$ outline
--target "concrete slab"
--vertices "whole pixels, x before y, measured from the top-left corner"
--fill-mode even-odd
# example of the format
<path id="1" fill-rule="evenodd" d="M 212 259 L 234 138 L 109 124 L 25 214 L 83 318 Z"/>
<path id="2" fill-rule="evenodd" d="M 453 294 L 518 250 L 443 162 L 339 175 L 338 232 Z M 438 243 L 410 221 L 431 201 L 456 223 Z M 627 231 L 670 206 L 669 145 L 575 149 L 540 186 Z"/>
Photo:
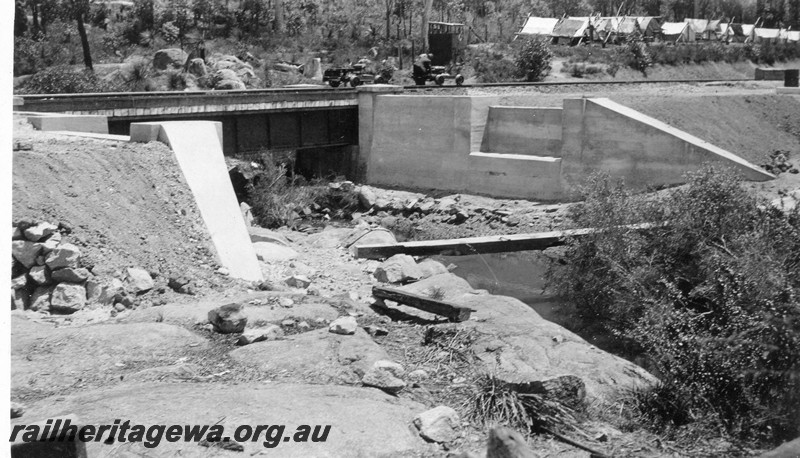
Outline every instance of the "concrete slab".
<path id="1" fill-rule="evenodd" d="M 106 116 L 90 115 L 41 114 L 28 116 L 28 120 L 37 130 L 46 131 L 67 131 L 88 132 L 104 134 L 108 134 L 108 121 Z"/>
<path id="2" fill-rule="evenodd" d="M 780 87 L 776 88 L 776 94 L 791 95 L 800 95 L 800 87 Z"/>
<path id="3" fill-rule="evenodd" d="M 224 159 L 222 147 L 221 123 L 208 121 L 171 121 L 157 123 L 132 123 L 131 128 L 131 140 L 152 139 L 155 132 L 154 124 L 160 126 L 156 138 L 169 145 L 174 152 L 186 180 L 193 193 L 199 209 L 216 249 L 221 262 L 230 272 L 231 276 L 256 282 L 264 279 L 232 186 Z"/>

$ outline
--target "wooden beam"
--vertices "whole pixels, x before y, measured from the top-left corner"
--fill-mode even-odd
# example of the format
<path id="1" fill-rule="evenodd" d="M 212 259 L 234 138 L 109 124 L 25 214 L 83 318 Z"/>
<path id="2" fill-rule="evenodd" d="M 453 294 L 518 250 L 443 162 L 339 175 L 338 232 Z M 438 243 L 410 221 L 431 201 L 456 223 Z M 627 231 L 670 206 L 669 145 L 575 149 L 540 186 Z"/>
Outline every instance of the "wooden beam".
<path id="1" fill-rule="evenodd" d="M 362 245 L 355 248 L 355 258 L 384 259 L 397 254 L 406 254 L 414 256 L 427 256 L 440 254 L 455 256 L 533 250 L 543 250 L 547 248 L 564 245 L 568 237 L 576 237 L 609 230 L 605 229 L 584 228 L 549 232 L 506 235 L 410 242 L 391 244 Z M 666 226 L 664 223 L 657 225 L 649 223 L 620 226 L 615 229 L 641 231 Z"/>
<path id="2" fill-rule="evenodd" d="M 373 245 L 363 245 L 355 248 L 355 254 L 356 258 L 380 259 L 387 258 L 400 253 L 416 256 L 423 256 L 440 254 L 455 255 L 464 255 L 532 250 L 541 250 L 551 247 L 563 245 L 566 237 L 583 235 L 593 231 L 590 229 L 572 230 L 523 234 L 476 237 L 466 238 Z"/>
<path id="3" fill-rule="evenodd" d="M 460 322 L 468 320 L 473 309 L 415 294 L 403 291 L 398 289 L 375 286 L 372 291 L 373 296 L 377 298 L 390 300 L 434 314 L 446 317 L 451 321 Z"/>

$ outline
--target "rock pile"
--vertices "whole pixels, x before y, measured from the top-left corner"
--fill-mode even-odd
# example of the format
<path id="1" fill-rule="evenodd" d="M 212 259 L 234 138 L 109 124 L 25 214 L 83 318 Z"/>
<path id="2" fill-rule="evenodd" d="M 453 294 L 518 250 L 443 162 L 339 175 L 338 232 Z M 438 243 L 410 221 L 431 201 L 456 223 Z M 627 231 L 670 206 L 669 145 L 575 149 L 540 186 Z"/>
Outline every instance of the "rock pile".
<path id="1" fill-rule="evenodd" d="M 137 303 L 136 296 L 146 293 L 154 288 L 154 281 L 147 271 L 137 268 L 126 268 L 122 280 L 116 278 L 102 279 L 92 273 L 92 266 L 83 266 L 80 248 L 66 241 L 64 235 L 68 230 L 47 222 L 21 222 L 12 227 L 12 264 L 11 309 L 28 310 L 47 313 L 71 314 L 88 306 L 113 305 L 119 310 L 136 307 Z"/>

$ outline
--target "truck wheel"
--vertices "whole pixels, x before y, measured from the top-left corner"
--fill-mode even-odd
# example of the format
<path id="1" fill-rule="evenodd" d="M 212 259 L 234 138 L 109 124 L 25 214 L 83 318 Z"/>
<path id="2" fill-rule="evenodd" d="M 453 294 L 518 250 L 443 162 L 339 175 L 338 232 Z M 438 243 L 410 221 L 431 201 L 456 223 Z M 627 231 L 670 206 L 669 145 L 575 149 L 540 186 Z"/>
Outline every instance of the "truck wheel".
<path id="1" fill-rule="evenodd" d="M 331 87 L 336 88 L 340 85 L 340 82 L 337 80 L 329 80 L 329 83 Z"/>
<path id="2" fill-rule="evenodd" d="M 445 76 L 443 75 L 437 75 L 434 80 L 436 84 L 436 85 L 441 86 L 444 84 L 445 80 Z"/>
<path id="3" fill-rule="evenodd" d="M 457 86 L 461 86 L 464 82 L 464 78 L 463 75 L 459 74 L 458 73 L 455 77 L 455 83 Z"/>
<path id="4" fill-rule="evenodd" d="M 355 76 L 351 78 L 350 83 L 351 87 L 355 88 L 361 84 L 361 81 L 359 77 Z"/>
<path id="5" fill-rule="evenodd" d="M 383 76 L 378 75 L 380 76 L 375 77 L 374 82 L 376 84 L 385 84 L 386 82 L 383 77 Z"/>

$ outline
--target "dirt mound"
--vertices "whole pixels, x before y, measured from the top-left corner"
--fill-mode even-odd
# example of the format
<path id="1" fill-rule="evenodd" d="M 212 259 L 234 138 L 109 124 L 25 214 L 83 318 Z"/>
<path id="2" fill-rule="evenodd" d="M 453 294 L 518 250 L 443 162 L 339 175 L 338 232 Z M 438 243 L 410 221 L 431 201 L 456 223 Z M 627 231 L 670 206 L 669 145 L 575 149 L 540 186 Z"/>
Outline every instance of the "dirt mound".
<path id="1" fill-rule="evenodd" d="M 66 239 L 80 247 L 86 262 L 92 266 L 95 274 L 110 274 L 129 266 L 141 267 L 157 275 L 156 284 L 165 285 L 170 275 L 182 275 L 194 280 L 200 289 L 215 288 L 234 285 L 234 281 L 216 272 L 218 266 L 214 248 L 190 191 L 172 153 L 166 145 L 158 143 L 143 144 L 125 143 L 34 132 L 25 121 L 17 120 L 15 124 L 15 140 L 29 143 L 33 150 L 15 152 L 13 162 L 13 188 L 12 221 L 47 221 L 60 224 L 72 229 Z"/>

